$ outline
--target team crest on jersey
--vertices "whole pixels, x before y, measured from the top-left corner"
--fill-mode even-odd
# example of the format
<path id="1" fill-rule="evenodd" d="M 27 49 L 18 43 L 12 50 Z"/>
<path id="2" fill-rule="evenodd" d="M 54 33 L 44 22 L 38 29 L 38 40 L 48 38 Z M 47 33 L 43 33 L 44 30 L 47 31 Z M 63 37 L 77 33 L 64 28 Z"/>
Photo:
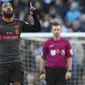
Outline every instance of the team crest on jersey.
<path id="1" fill-rule="evenodd" d="M 65 50 L 61 50 L 61 55 L 65 55 Z"/>
<path id="2" fill-rule="evenodd" d="M 18 28 L 19 28 L 19 25 L 16 25 L 13 27 Z"/>
<path id="3" fill-rule="evenodd" d="M 57 55 L 56 54 L 56 50 L 50 50 L 50 54 L 53 56 Z"/>
<path id="4" fill-rule="evenodd" d="M 15 31 L 15 34 L 19 34 L 19 30 L 17 28 Z"/>
<path id="5" fill-rule="evenodd" d="M 58 50 L 57 48 L 56 53 L 59 54 L 60 52 L 59 48 Z"/>

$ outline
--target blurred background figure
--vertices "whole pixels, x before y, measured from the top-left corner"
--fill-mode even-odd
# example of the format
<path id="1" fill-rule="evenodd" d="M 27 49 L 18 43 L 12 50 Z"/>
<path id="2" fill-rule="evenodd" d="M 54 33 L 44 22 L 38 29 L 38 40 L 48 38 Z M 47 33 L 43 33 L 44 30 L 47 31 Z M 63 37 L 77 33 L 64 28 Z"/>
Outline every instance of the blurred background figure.
<path id="1" fill-rule="evenodd" d="M 66 15 L 66 20 L 70 23 L 68 24 L 72 24 L 76 18 L 77 19 L 80 20 L 81 14 L 82 13 L 78 10 L 79 8 L 79 6 L 77 2 L 73 2 L 70 6 L 70 10 L 68 11 Z"/>
<path id="2" fill-rule="evenodd" d="M 35 80 L 35 76 L 31 73 L 27 75 L 27 82 L 28 84 L 26 85 L 36 85 L 34 84 Z"/>
<path id="3" fill-rule="evenodd" d="M 85 25 L 85 13 L 83 14 L 82 14 L 80 22 L 80 27 L 81 27 L 80 31 L 83 32 L 85 32 L 85 27 L 84 29 Z"/>
<path id="4" fill-rule="evenodd" d="M 76 21 L 75 19 L 72 25 L 72 28 L 73 32 L 80 32 L 81 28 L 80 25 L 80 21 L 76 19 Z"/>

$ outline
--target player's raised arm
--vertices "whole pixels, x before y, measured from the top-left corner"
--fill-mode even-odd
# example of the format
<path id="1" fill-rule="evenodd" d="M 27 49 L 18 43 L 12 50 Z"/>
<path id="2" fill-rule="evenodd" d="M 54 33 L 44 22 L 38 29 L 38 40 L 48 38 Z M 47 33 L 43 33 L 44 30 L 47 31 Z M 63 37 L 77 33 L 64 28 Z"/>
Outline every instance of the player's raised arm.
<path id="1" fill-rule="evenodd" d="M 36 8 L 31 5 L 33 4 L 30 4 L 30 14 L 33 16 L 34 20 L 34 25 L 30 24 L 26 22 L 23 22 L 22 25 L 22 32 L 39 32 L 41 28 L 39 20 L 37 16 L 37 12 Z"/>

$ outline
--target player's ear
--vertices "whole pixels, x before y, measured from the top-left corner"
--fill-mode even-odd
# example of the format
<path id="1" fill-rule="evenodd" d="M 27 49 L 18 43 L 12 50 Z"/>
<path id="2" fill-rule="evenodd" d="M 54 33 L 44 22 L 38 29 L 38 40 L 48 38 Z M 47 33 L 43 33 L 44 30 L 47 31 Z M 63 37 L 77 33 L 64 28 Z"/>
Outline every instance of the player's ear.
<path id="1" fill-rule="evenodd" d="M 0 14 L 2 15 L 3 14 L 2 7 L 0 9 Z"/>
<path id="2" fill-rule="evenodd" d="M 1 15 L 3 15 L 3 11 L 1 9 Z"/>
<path id="3" fill-rule="evenodd" d="M 62 32 L 62 27 L 60 25 L 60 32 Z"/>

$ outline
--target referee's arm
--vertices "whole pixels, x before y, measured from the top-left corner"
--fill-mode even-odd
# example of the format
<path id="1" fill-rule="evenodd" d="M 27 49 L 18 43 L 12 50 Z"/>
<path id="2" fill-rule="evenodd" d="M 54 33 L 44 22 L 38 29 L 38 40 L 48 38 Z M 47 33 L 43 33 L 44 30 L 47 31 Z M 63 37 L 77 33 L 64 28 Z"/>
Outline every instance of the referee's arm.
<path id="1" fill-rule="evenodd" d="M 39 76 L 44 73 L 46 64 L 46 62 L 48 51 L 46 43 L 44 43 L 42 49 L 41 58 L 42 56 L 40 64 L 40 71 Z"/>
<path id="2" fill-rule="evenodd" d="M 67 63 L 68 69 L 67 67 L 68 71 L 72 71 L 72 59 L 73 53 L 72 46 L 70 42 L 71 41 L 67 41 L 67 54 L 66 52 L 67 56 Z"/>
<path id="3" fill-rule="evenodd" d="M 72 57 L 69 57 L 67 61 L 68 69 L 68 71 L 72 71 Z"/>
<path id="4" fill-rule="evenodd" d="M 41 59 L 40 70 L 40 74 L 39 75 L 43 74 L 45 69 L 46 61 L 47 60 Z"/>
<path id="5" fill-rule="evenodd" d="M 68 59 L 67 63 L 68 67 L 67 69 L 68 69 L 65 76 L 65 79 L 68 80 L 72 78 L 72 60 L 71 55 Z"/>
<path id="6" fill-rule="evenodd" d="M 65 78 L 67 80 L 71 79 L 72 75 L 72 57 L 73 53 L 71 44 L 68 40 L 67 45 L 67 54 L 66 52 L 67 56 L 67 69 L 68 69 L 66 73 Z"/>

